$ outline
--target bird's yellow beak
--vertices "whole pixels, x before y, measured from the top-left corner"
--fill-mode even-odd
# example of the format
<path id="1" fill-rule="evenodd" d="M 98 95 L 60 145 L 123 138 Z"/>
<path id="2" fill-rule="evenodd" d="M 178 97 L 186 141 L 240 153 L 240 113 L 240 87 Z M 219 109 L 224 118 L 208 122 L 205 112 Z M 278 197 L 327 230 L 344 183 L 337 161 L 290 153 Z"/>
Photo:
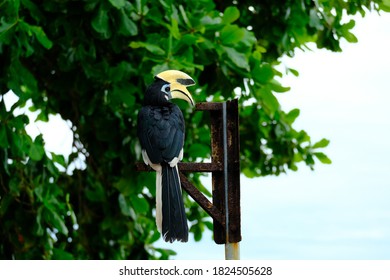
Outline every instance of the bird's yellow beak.
<path id="1" fill-rule="evenodd" d="M 187 86 L 190 86 L 195 85 L 195 82 L 190 76 L 183 72 L 176 70 L 168 70 L 160 73 L 155 76 L 155 77 L 163 80 L 169 83 L 170 83 L 170 90 L 172 98 L 176 98 L 185 100 L 193 106 L 195 105 L 195 103 L 190 93 L 187 89 Z"/>

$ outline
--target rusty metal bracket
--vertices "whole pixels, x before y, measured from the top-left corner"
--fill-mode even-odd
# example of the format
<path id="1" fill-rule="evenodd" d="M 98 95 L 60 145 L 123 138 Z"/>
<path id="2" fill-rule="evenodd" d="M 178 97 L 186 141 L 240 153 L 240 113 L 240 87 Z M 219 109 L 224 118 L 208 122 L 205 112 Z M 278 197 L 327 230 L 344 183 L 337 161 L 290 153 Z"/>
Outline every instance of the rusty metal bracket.
<path id="1" fill-rule="evenodd" d="M 240 149 L 239 138 L 239 125 L 238 100 L 226 101 L 226 148 L 228 156 L 224 156 L 223 112 L 223 103 L 212 102 L 196 103 L 196 109 L 200 111 L 207 111 L 210 113 L 211 143 L 211 163 L 179 163 L 180 177 L 182 186 L 191 197 L 213 218 L 214 230 L 214 240 L 216 244 L 236 243 L 241 241 L 241 221 L 240 198 L 240 166 L 239 153 Z M 182 174 L 186 172 L 212 172 L 212 203 Z M 154 171 L 143 163 L 136 163 L 135 167 L 137 171 Z M 228 224 L 228 228 L 226 231 L 226 224 Z M 226 186 L 227 193 L 224 191 Z M 226 174 L 224 169 L 226 165 Z"/>

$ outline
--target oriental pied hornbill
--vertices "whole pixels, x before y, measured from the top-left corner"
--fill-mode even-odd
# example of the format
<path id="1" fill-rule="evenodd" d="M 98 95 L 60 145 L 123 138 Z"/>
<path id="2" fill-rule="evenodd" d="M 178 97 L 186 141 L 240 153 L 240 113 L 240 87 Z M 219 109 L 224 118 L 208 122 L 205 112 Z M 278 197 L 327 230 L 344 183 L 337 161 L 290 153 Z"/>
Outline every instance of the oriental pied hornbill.
<path id="1" fill-rule="evenodd" d="M 183 116 L 178 106 L 171 102 L 171 99 L 176 98 L 184 99 L 192 105 L 195 105 L 191 95 L 185 87 L 196 84 L 190 76 L 180 71 L 174 70 L 167 70 L 156 75 L 154 81 L 147 89 L 144 98 L 143 106 L 138 115 L 138 135 L 142 150 L 142 154 L 145 164 L 150 165 L 156 172 L 156 221 L 157 227 L 165 241 L 170 242 L 176 241 L 188 242 L 188 226 L 183 201 L 180 181 L 177 164 L 183 157 L 183 149 L 185 128 Z"/>

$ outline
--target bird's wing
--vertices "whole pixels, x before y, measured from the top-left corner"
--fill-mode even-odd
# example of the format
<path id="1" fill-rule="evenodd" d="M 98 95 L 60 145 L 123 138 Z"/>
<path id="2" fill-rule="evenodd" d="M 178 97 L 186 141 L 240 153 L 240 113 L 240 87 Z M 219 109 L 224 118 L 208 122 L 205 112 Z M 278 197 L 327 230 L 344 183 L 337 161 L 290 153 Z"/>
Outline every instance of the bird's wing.
<path id="1" fill-rule="evenodd" d="M 142 107 L 138 115 L 138 137 L 139 137 L 142 149 L 145 150 L 151 162 L 154 163 L 170 162 L 176 158 L 180 158 L 184 140 L 184 121 L 182 113 L 176 105 L 172 105 L 171 107 L 160 107 L 148 106 Z"/>

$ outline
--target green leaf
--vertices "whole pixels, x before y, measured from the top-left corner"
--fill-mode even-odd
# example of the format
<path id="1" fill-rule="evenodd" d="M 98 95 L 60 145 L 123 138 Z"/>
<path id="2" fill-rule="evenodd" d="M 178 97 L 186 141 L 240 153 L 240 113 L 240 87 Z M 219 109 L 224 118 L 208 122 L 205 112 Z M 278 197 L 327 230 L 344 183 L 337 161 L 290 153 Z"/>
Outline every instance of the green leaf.
<path id="1" fill-rule="evenodd" d="M 42 204 L 38 209 L 36 219 L 36 234 L 39 236 L 43 236 L 44 232 L 44 229 L 42 225 L 42 219 L 43 219 L 42 215 L 44 208 L 44 207 Z"/>
<path id="2" fill-rule="evenodd" d="M 10 2 L 13 4 L 15 11 L 18 11 L 20 7 L 20 0 L 14 0 Z"/>
<path id="3" fill-rule="evenodd" d="M 38 115 L 35 120 L 36 121 L 48 122 L 49 120 L 49 119 L 48 115 L 46 111 L 41 111 Z"/>
<path id="4" fill-rule="evenodd" d="M 345 29 L 349 30 L 355 27 L 356 22 L 355 21 L 351 19 L 350 21 L 342 26 L 343 29 Z"/>
<path id="5" fill-rule="evenodd" d="M 291 164 L 290 163 L 288 167 L 290 170 L 297 171 L 298 170 L 298 166 L 292 163 Z"/>
<path id="6" fill-rule="evenodd" d="M 154 75 L 156 75 L 161 72 L 167 70 L 169 70 L 169 67 L 167 63 L 162 63 L 164 64 L 158 64 L 153 67 L 151 73 Z"/>
<path id="7" fill-rule="evenodd" d="M 5 36 L 6 33 L 8 32 L 17 25 L 18 21 L 18 20 L 11 22 L 7 23 L 3 17 L 0 19 L 0 40 L 4 40 Z"/>
<path id="8" fill-rule="evenodd" d="M 54 228 L 55 228 L 61 233 L 65 235 L 68 235 L 68 228 L 67 228 L 63 218 L 55 211 L 48 208 L 46 208 L 51 214 L 50 222 Z"/>
<path id="9" fill-rule="evenodd" d="M 42 159 L 44 154 L 45 153 L 43 140 L 42 135 L 38 135 L 35 140 L 31 145 L 28 153 L 30 158 L 35 161 L 38 161 Z"/>
<path id="10" fill-rule="evenodd" d="M 128 17 L 123 9 L 120 12 L 120 26 L 118 30 L 119 33 L 124 35 L 127 36 L 134 36 L 138 34 L 138 28 L 136 24 Z"/>
<path id="11" fill-rule="evenodd" d="M 221 18 L 217 17 L 210 17 L 209 15 L 205 15 L 207 16 L 202 17 L 200 21 L 201 26 L 204 27 L 208 27 L 206 28 L 211 29 L 218 28 L 221 23 Z"/>
<path id="12" fill-rule="evenodd" d="M 6 127 L 4 123 L 0 123 L 0 147 L 5 148 L 7 148 L 9 144 L 8 140 L 7 131 Z"/>
<path id="13" fill-rule="evenodd" d="M 183 6 L 181 5 L 179 5 L 179 9 L 182 16 L 184 22 L 187 26 L 188 28 L 192 28 L 192 25 L 189 19 L 188 18 L 187 14 Z"/>
<path id="14" fill-rule="evenodd" d="M 187 45 L 193 45 L 198 41 L 198 37 L 191 34 L 186 34 L 181 37 L 180 42 L 183 43 Z"/>
<path id="15" fill-rule="evenodd" d="M 15 128 L 17 131 L 21 131 L 25 129 L 26 125 L 29 123 L 29 119 L 26 115 L 22 114 L 22 115 L 17 116 L 11 119 L 8 123 L 9 123 L 11 127 Z"/>
<path id="16" fill-rule="evenodd" d="M 299 73 L 296 69 L 288 68 L 288 72 L 292 73 L 295 77 L 298 77 L 299 75 Z"/>
<path id="17" fill-rule="evenodd" d="M 32 143 L 31 137 L 30 137 L 26 134 L 12 133 L 11 136 L 12 141 L 9 142 L 13 144 L 10 145 L 12 151 L 20 156 L 25 157 L 29 150 Z"/>
<path id="18" fill-rule="evenodd" d="M 51 173 L 50 174 L 54 176 L 55 177 L 57 177 L 59 175 L 59 171 L 58 169 L 52 160 L 47 159 L 45 163 L 46 165 L 47 170 Z"/>
<path id="19" fill-rule="evenodd" d="M 171 26 L 168 26 L 169 30 L 170 30 L 170 34 L 177 40 L 179 40 L 181 38 L 181 34 L 179 28 L 178 21 L 174 18 L 172 18 L 171 22 Z"/>
<path id="20" fill-rule="evenodd" d="M 390 12 L 390 0 L 382 0 L 382 3 L 379 3 L 379 8 L 384 11 L 386 12 Z"/>
<path id="21" fill-rule="evenodd" d="M 273 118 L 275 114 L 280 107 L 280 105 L 277 99 L 272 92 L 266 89 L 260 89 L 259 92 L 260 100 L 261 100 L 264 107 L 269 110 L 269 112 L 272 117 Z"/>
<path id="22" fill-rule="evenodd" d="M 52 259 L 57 260 L 73 260 L 74 258 L 74 256 L 70 253 L 62 249 L 54 248 L 53 249 L 53 254 Z"/>
<path id="23" fill-rule="evenodd" d="M 310 10 L 310 17 L 309 26 L 313 27 L 319 30 L 323 30 L 324 27 L 323 26 L 321 23 L 321 20 L 317 12 L 317 9 L 314 9 L 314 8 Z"/>
<path id="24" fill-rule="evenodd" d="M 94 30 L 99 33 L 105 38 L 109 38 L 111 35 L 111 30 L 109 24 L 109 18 L 107 10 L 106 11 L 103 7 L 103 5 L 101 5 L 97 13 L 93 19 L 92 18 L 91 24 Z"/>
<path id="25" fill-rule="evenodd" d="M 160 233 L 157 231 L 152 231 L 150 235 L 148 237 L 145 242 L 147 244 L 151 244 L 155 242 L 159 239 L 160 239 Z"/>
<path id="26" fill-rule="evenodd" d="M 11 194 L 15 196 L 19 196 L 20 195 L 21 187 L 21 182 L 19 178 L 15 177 L 9 181 L 9 189 Z"/>
<path id="27" fill-rule="evenodd" d="M 61 155 L 54 154 L 56 153 L 51 152 L 51 157 L 53 161 L 59 164 L 64 167 L 66 167 L 67 166 L 64 156 L 60 154 Z"/>
<path id="28" fill-rule="evenodd" d="M 199 157 L 202 158 L 204 158 L 210 155 L 210 147 L 201 143 L 193 143 L 187 151 L 190 156 L 195 159 Z"/>
<path id="29" fill-rule="evenodd" d="M 313 149 L 322 148 L 323 148 L 327 147 L 330 142 L 328 139 L 322 138 L 324 139 L 322 139 L 313 145 Z"/>
<path id="30" fill-rule="evenodd" d="M 1 33 L 4 33 L 11 29 L 15 24 L 15 22 L 9 22 L 11 23 L 6 22 L 4 18 L 1 18 L 0 23 L 0 35 L 4 35 Z"/>
<path id="31" fill-rule="evenodd" d="M 237 20 L 240 16 L 240 12 L 237 7 L 233 6 L 230 6 L 225 9 L 222 19 L 223 23 L 231 23 Z"/>
<path id="32" fill-rule="evenodd" d="M 7 84 L 8 88 L 9 88 L 19 97 L 21 102 L 27 101 L 32 95 L 38 91 L 38 84 L 36 79 L 32 73 L 25 67 L 22 64 L 19 59 L 14 59 L 11 63 L 10 70 L 9 68 L 10 74 L 10 79 Z"/>
<path id="33" fill-rule="evenodd" d="M 135 70 L 131 64 L 127 62 L 123 61 L 114 67 L 110 67 L 108 70 L 108 78 L 111 82 L 115 83 L 123 81 L 130 75 L 135 72 Z M 119 84 L 125 84 L 128 88 L 129 86 L 130 85 L 124 82 Z"/>
<path id="34" fill-rule="evenodd" d="M 128 84 L 124 84 L 126 85 L 115 85 L 112 91 L 109 95 L 109 99 L 110 103 L 114 106 L 123 105 L 126 107 L 130 108 L 134 106 L 135 102 L 136 102 L 135 97 L 129 89 Z"/>
<path id="35" fill-rule="evenodd" d="M 145 198 L 141 195 L 135 196 L 134 195 L 129 197 L 131 205 L 136 212 L 145 214 L 146 213 L 149 211 L 149 205 Z"/>
<path id="36" fill-rule="evenodd" d="M 340 31 L 342 35 L 347 41 L 351 43 L 355 43 L 359 41 L 358 40 L 356 36 L 352 33 L 349 31 L 355 26 L 355 22 L 354 20 L 350 20 L 349 22 L 345 24 L 341 27 Z"/>
<path id="37" fill-rule="evenodd" d="M 204 221 L 205 226 L 211 231 L 213 230 L 213 223 L 209 221 Z"/>
<path id="38" fill-rule="evenodd" d="M 162 48 L 157 45 L 145 42 L 131 42 L 129 46 L 132 48 L 144 48 L 148 50 L 150 52 L 156 55 L 164 55 L 165 53 L 165 52 Z"/>
<path id="39" fill-rule="evenodd" d="M 382 0 L 382 4 L 387 6 L 390 7 L 390 0 Z"/>
<path id="40" fill-rule="evenodd" d="M 245 29 L 242 29 L 244 35 L 241 41 L 239 42 L 242 44 L 247 48 L 251 50 L 253 46 L 256 45 L 257 39 L 254 33 L 249 31 Z M 260 46 L 259 45 L 255 48 L 258 49 L 254 52 L 259 52 L 260 54 L 260 59 L 261 57 L 261 53 L 260 51 L 266 52 L 266 50 Z M 258 56 L 256 53 L 255 56 Z"/>
<path id="41" fill-rule="evenodd" d="M 289 91 L 292 88 L 288 87 L 285 87 L 281 85 L 276 79 L 270 81 L 269 86 L 271 89 L 272 90 L 275 92 L 281 93 Z"/>
<path id="42" fill-rule="evenodd" d="M 174 256 L 178 254 L 174 251 L 169 249 L 165 249 L 155 248 L 155 251 L 159 253 L 163 257 L 160 257 L 164 260 L 168 259 L 170 255 L 171 256 Z"/>
<path id="43" fill-rule="evenodd" d="M 268 63 L 264 63 L 252 69 L 252 75 L 254 80 L 262 84 L 266 84 L 270 82 L 274 76 L 274 72 L 272 66 Z"/>
<path id="44" fill-rule="evenodd" d="M 297 136 L 296 137 L 296 138 L 299 143 L 310 142 L 311 137 L 308 135 L 306 131 L 302 130 L 300 131 L 299 131 Z"/>
<path id="45" fill-rule="evenodd" d="M 300 110 L 298 109 L 294 109 L 292 110 L 288 113 L 286 114 L 285 118 L 286 120 L 290 125 L 293 124 L 293 123 L 299 115 L 300 114 Z"/>
<path id="46" fill-rule="evenodd" d="M 194 113 L 192 117 L 191 122 L 195 127 L 199 126 L 200 123 L 203 118 L 203 112 L 197 111 L 195 112 Z"/>
<path id="47" fill-rule="evenodd" d="M 307 154 L 305 159 L 304 159 L 306 164 L 313 170 L 313 167 L 315 163 L 312 155 L 311 154 Z"/>
<path id="48" fill-rule="evenodd" d="M 38 4 L 36 4 L 29 0 L 20 0 L 22 1 L 22 5 L 28 9 L 30 14 L 36 21 L 36 22 L 40 22 L 44 17 L 42 13 L 39 9 L 37 5 Z"/>
<path id="49" fill-rule="evenodd" d="M 124 0 L 108 0 L 111 4 L 114 7 L 118 9 L 120 9 L 124 7 L 125 7 L 126 1 Z"/>
<path id="50" fill-rule="evenodd" d="M 4 218 L 3 217 L 7 211 L 9 206 L 14 202 L 14 197 L 9 193 L 7 193 L 1 198 L 0 203 L 0 217 Z M 12 207 L 11 208 L 12 210 Z"/>
<path id="51" fill-rule="evenodd" d="M 53 43 L 47 36 L 41 27 L 37 26 L 30 26 L 31 33 L 32 32 L 35 36 L 36 38 L 42 46 L 48 49 L 52 48 L 53 44 Z"/>
<path id="52" fill-rule="evenodd" d="M 331 164 L 332 162 L 324 153 L 320 152 L 318 152 L 314 153 L 314 154 L 321 163 L 326 164 Z"/>
<path id="53" fill-rule="evenodd" d="M 249 64 L 247 59 L 245 55 L 241 53 L 240 53 L 234 49 L 229 47 L 223 47 L 228 57 L 237 67 L 242 68 L 249 71 Z"/>
<path id="54" fill-rule="evenodd" d="M 131 208 L 130 207 L 126 200 L 126 199 L 123 194 L 119 194 L 118 199 L 119 206 L 122 214 L 126 216 L 132 216 Z"/>
<path id="55" fill-rule="evenodd" d="M 357 37 L 352 33 L 347 31 L 344 31 L 343 34 L 343 36 L 348 42 L 353 43 L 357 43 L 358 41 Z"/>
<path id="56" fill-rule="evenodd" d="M 222 44 L 227 45 L 231 45 L 237 43 L 242 40 L 245 34 L 245 33 L 244 29 L 237 27 L 239 26 L 233 25 L 227 25 L 221 30 L 220 37 Z"/>

